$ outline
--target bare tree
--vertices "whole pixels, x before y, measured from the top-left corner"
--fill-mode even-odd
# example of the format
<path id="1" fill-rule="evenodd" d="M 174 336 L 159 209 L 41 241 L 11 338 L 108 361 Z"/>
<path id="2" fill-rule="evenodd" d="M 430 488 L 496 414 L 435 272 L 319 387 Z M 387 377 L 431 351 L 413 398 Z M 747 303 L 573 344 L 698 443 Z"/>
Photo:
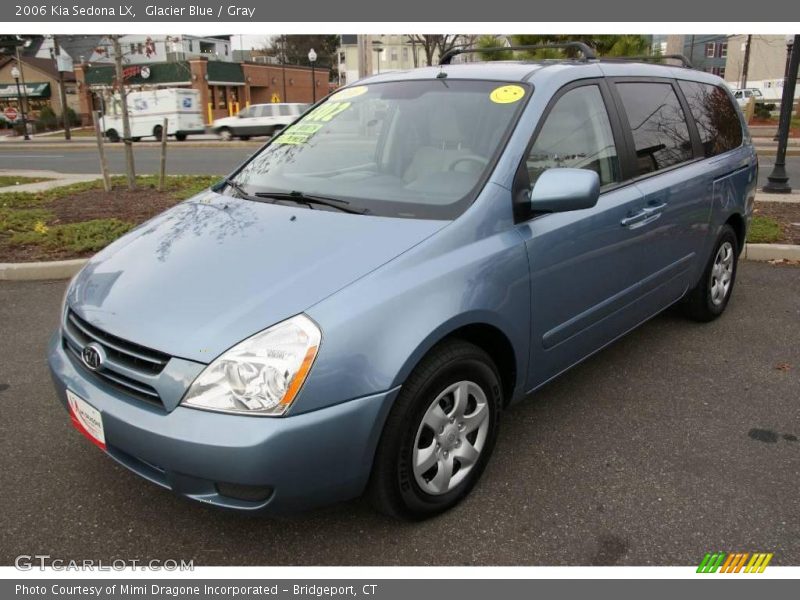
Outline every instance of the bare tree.
<path id="1" fill-rule="evenodd" d="M 134 159 L 131 136 L 129 114 L 127 100 L 127 90 L 124 83 L 123 53 L 119 39 L 121 35 L 110 35 L 114 57 L 116 85 L 120 98 L 122 122 L 123 128 L 123 138 L 125 153 L 127 184 L 129 190 L 136 190 L 136 180 Z"/>

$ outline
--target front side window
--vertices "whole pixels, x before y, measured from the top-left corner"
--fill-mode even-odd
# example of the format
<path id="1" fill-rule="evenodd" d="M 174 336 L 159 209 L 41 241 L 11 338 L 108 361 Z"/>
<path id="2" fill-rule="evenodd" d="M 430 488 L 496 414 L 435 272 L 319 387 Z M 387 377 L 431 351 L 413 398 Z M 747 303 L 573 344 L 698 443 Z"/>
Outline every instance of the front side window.
<path id="1" fill-rule="evenodd" d="M 727 93 L 718 86 L 680 80 L 679 84 L 688 103 L 693 117 L 694 117 L 706 157 L 714 156 L 728 151 L 740 146 L 742 142 L 742 126 L 736 111 Z"/>
<path id="2" fill-rule="evenodd" d="M 589 169 L 598 173 L 602 185 L 607 185 L 621 180 L 619 160 L 607 111 L 599 87 L 595 85 L 586 85 L 569 91 L 559 98 L 548 115 L 525 161 L 532 185 L 542 173 L 549 168 L 564 167 Z"/>
<path id="3" fill-rule="evenodd" d="M 635 148 L 638 174 L 642 175 L 670 167 L 693 158 L 693 151 L 687 123 L 678 98 L 670 83 L 633 82 L 616 84 L 633 138 Z"/>
<path id="4" fill-rule="evenodd" d="M 455 218 L 470 204 L 497 157 L 501 147 L 530 93 L 528 85 L 488 81 L 436 79 L 378 83 L 343 89 L 331 96 L 277 136 L 245 165 L 234 179 L 251 194 L 299 192 L 347 201 L 351 208 L 366 209 L 371 215 L 444 219 Z"/>

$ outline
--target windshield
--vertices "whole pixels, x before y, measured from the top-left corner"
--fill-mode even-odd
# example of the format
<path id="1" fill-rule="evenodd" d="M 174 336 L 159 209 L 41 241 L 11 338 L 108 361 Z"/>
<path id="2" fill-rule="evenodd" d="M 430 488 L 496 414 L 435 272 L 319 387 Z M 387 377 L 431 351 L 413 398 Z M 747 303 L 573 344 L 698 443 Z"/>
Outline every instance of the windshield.
<path id="1" fill-rule="evenodd" d="M 381 83 L 347 88 L 333 95 L 279 135 L 243 167 L 233 178 L 248 194 L 285 193 L 296 192 L 347 201 L 351 207 L 365 209 L 367 214 L 416 218 L 450 219 L 460 214 L 473 199 L 499 152 L 529 92 L 528 86 L 482 81 L 450 81 L 443 79 Z"/>

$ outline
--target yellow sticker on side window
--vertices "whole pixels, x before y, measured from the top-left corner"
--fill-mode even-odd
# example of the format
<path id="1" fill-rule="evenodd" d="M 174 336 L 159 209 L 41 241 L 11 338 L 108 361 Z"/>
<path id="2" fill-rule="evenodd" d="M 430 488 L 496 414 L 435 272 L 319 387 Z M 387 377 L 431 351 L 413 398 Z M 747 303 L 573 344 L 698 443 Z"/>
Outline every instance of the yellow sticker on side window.
<path id="1" fill-rule="evenodd" d="M 517 85 L 506 85 L 494 89 L 490 94 L 490 100 L 495 103 L 504 104 L 516 102 L 523 98 L 526 90 L 521 86 Z"/>

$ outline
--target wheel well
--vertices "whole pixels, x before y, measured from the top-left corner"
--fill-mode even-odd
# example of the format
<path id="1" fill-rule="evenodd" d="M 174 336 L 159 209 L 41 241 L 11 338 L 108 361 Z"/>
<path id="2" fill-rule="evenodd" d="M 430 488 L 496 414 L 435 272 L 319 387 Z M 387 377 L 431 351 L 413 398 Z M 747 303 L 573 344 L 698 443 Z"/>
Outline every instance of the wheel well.
<path id="1" fill-rule="evenodd" d="M 493 360 L 499 372 L 503 388 L 504 404 L 508 404 L 512 397 L 515 388 L 517 375 L 515 353 L 512 345 L 504 333 L 492 325 L 484 324 L 471 324 L 452 331 L 444 339 L 458 338 L 471 343 L 483 349 Z"/>
<path id="2" fill-rule="evenodd" d="M 741 215 L 735 213 L 730 216 L 726 222 L 726 223 L 732 227 L 736 235 L 737 239 L 738 248 L 740 252 L 743 250 L 745 242 L 745 237 L 746 233 L 745 222 Z"/>

